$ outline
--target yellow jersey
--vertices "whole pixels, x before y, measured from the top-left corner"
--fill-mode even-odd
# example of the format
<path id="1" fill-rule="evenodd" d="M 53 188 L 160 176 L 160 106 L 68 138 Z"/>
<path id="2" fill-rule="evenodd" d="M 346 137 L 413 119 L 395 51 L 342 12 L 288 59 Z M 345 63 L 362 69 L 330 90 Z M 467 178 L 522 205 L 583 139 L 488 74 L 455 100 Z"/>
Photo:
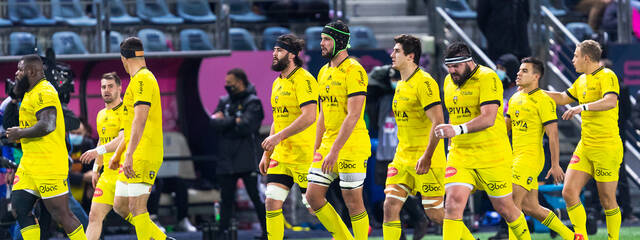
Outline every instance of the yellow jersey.
<path id="1" fill-rule="evenodd" d="M 128 145 L 131 136 L 132 124 L 135 115 L 134 110 L 135 106 L 143 104 L 149 106 L 149 110 L 142 136 L 133 156 L 133 161 L 154 162 L 162 162 L 163 158 L 163 153 L 162 110 L 159 87 L 157 81 L 152 73 L 144 66 L 134 74 L 126 90 L 123 101 L 122 112 L 122 124 L 121 126 L 124 130 L 124 142 Z"/>
<path id="2" fill-rule="evenodd" d="M 50 82 L 43 78 L 29 91 L 26 92 L 21 103 L 19 111 L 19 122 L 20 128 L 27 128 L 32 127 L 38 122 L 37 115 L 39 112 L 46 109 L 55 108 L 56 112 L 56 127 L 54 131 L 42 137 L 32 138 L 21 138 L 21 142 L 23 154 L 19 167 L 27 174 L 34 178 L 61 179 L 67 179 L 69 168 L 69 161 L 65 138 L 65 125 L 64 118 L 60 101 L 58 97 L 58 93 Z"/>
<path id="3" fill-rule="evenodd" d="M 499 106 L 503 106 L 503 88 L 502 83 L 495 72 L 489 68 L 479 65 L 470 72 L 470 76 L 462 86 L 457 86 L 453 81 L 450 74 L 446 76 L 444 83 L 444 97 L 445 105 L 449 114 L 449 123 L 456 125 L 466 123 L 479 116 L 481 112 L 481 106 L 488 104 L 495 104 Z M 483 168 L 504 165 L 510 165 L 511 162 L 496 161 L 496 159 L 510 160 L 510 157 L 502 157 L 511 152 L 504 119 L 503 112 L 499 108 L 495 120 L 494 125 L 481 131 L 459 135 L 452 138 L 452 147 L 460 150 L 469 149 L 475 156 L 483 156 L 482 160 L 448 159 L 454 164 L 461 164 L 468 168 Z"/>
<path id="4" fill-rule="evenodd" d="M 110 109 L 107 108 L 101 109 L 97 115 L 96 122 L 97 129 L 99 137 L 99 145 L 104 145 L 110 142 L 118 136 L 121 128 L 122 107 L 123 103 L 121 102 L 120 104 Z M 118 174 L 118 170 L 113 170 L 109 168 L 109 162 L 114 152 L 102 154 L 103 162 L 103 170 L 104 168 L 103 176 L 107 175 L 111 175 L 115 176 Z"/>
<path id="5" fill-rule="evenodd" d="M 279 76 L 273 83 L 272 89 L 271 100 L 274 132 L 276 133 L 281 131 L 290 125 L 302 114 L 301 107 L 310 104 L 317 104 L 318 96 L 318 85 L 316 79 L 305 69 L 298 67 L 286 77 Z M 313 159 L 314 146 L 316 130 L 316 124 L 315 122 L 304 130 L 281 141 L 275 148 L 271 158 L 282 163 L 310 163 Z"/>
<path id="6" fill-rule="evenodd" d="M 552 98 L 538 88 L 526 93 L 522 91 L 516 92 L 509 101 L 507 115 L 511 120 L 512 143 L 514 159 L 520 159 L 527 162 L 529 167 L 542 168 L 545 160 L 542 139 L 545 131 L 544 127 L 551 123 L 557 122 L 556 105 Z"/>
<path id="7" fill-rule="evenodd" d="M 327 64 L 321 68 L 318 75 L 319 95 L 322 111 L 324 115 L 324 121 L 325 131 L 321 141 L 323 145 L 331 146 L 335 140 L 347 115 L 347 102 L 349 97 L 363 95 L 367 94 L 368 77 L 366 72 L 359 62 L 352 58 L 348 57 L 335 68 Z M 370 141 L 364 119 L 364 104 L 360 116 L 350 136 L 343 147 L 366 147 L 370 148 Z"/>
<path id="8" fill-rule="evenodd" d="M 431 120 L 427 116 L 425 111 L 441 103 L 439 88 L 436 82 L 429 73 L 417 68 L 415 72 L 406 80 L 399 81 L 395 91 L 392 106 L 398 129 L 397 133 L 399 142 L 393 163 L 408 166 L 415 166 L 417 161 L 424 153 L 428 145 L 432 124 Z M 431 159 L 431 168 L 444 167 L 446 163 L 443 142 L 439 140 Z"/>
<path id="9" fill-rule="evenodd" d="M 570 88 L 566 90 L 567 95 L 576 101 L 580 104 L 587 104 L 601 99 L 608 94 L 614 94 L 618 96 L 620 88 L 617 77 L 613 71 L 607 68 L 601 67 L 591 74 L 584 74 L 580 75 Z M 581 111 L 582 123 L 581 140 L 585 146 L 597 146 L 608 145 L 613 141 L 620 141 L 618 122 L 618 103 L 616 107 L 605 111 Z"/>

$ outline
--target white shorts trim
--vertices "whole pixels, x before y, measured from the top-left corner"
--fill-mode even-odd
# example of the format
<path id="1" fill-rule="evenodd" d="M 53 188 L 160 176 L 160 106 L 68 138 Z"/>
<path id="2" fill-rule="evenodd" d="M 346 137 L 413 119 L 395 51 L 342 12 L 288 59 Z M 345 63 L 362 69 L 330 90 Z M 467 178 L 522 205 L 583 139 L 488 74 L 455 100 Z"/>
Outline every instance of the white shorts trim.
<path id="1" fill-rule="evenodd" d="M 48 199 L 55 198 L 60 196 L 65 195 L 69 193 L 68 189 L 67 191 L 64 192 L 53 196 L 45 197 L 40 196 L 42 200 L 43 199 Z"/>
<path id="2" fill-rule="evenodd" d="M 512 193 L 511 191 L 510 193 L 500 196 L 492 196 L 488 194 L 487 195 L 488 197 L 493 198 L 503 198 L 511 195 Z"/>
<path id="3" fill-rule="evenodd" d="M 450 187 L 453 186 L 463 186 L 469 188 L 471 191 L 474 190 L 474 186 L 472 184 L 466 183 L 459 183 L 453 182 L 455 183 L 449 183 L 445 184 L 445 189 Z"/>

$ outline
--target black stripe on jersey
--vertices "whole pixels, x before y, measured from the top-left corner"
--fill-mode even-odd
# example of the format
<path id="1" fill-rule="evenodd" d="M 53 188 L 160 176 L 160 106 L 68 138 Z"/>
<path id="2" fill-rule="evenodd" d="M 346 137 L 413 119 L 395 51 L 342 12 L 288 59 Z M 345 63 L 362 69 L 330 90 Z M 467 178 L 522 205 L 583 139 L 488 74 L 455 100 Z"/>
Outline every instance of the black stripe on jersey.
<path id="1" fill-rule="evenodd" d="M 126 129 L 122 128 L 118 131 L 124 131 Z"/>
<path id="2" fill-rule="evenodd" d="M 442 103 L 439 101 L 435 102 L 434 102 L 428 105 L 423 108 L 424 110 L 425 111 L 426 111 L 432 107 L 437 106 L 435 105 L 439 105 Z"/>
<path id="3" fill-rule="evenodd" d="M 500 100 L 491 100 L 487 101 L 480 103 L 480 107 L 481 106 L 492 104 L 495 104 L 499 106 L 500 106 Z"/>
<path id="4" fill-rule="evenodd" d="M 552 119 L 554 120 L 545 121 L 547 122 L 542 123 L 543 126 L 547 126 L 546 125 L 559 121 L 556 119 Z"/>
<path id="5" fill-rule="evenodd" d="M 317 101 L 315 100 L 312 100 L 305 102 L 299 105 L 300 108 L 309 104 L 317 104 Z"/>
<path id="6" fill-rule="evenodd" d="M 293 186 L 294 182 L 293 178 L 291 176 L 283 174 L 267 174 L 266 179 L 267 179 L 267 183 L 278 183 L 283 185 L 290 189 Z"/>
<path id="7" fill-rule="evenodd" d="M 604 92 L 603 97 L 607 95 L 608 94 L 615 94 L 619 100 L 619 94 L 613 91 L 610 91 L 605 93 Z"/>
<path id="8" fill-rule="evenodd" d="M 506 114 L 504 115 L 508 118 L 511 118 L 510 114 Z"/>
<path id="9" fill-rule="evenodd" d="M 596 74 L 605 68 L 603 67 L 605 66 L 601 66 L 593 72 L 592 71 L 591 75 L 595 75 Z"/>
<path id="10" fill-rule="evenodd" d="M 363 95 L 365 96 L 368 94 L 364 91 L 359 91 L 361 92 L 355 92 L 347 95 L 348 99 L 350 97 Z"/>
<path id="11" fill-rule="evenodd" d="M 134 107 L 141 104 L 151 106 L 151 103 L 150 102 L 142 101 L 136 101 L 138 102 L 134 103 Z"/>
<path id="12" fill-rule="evenodd" d="M 121 107 L 123 104 L 123 102 L 121 102 L 116 106 L 111 109 L 114 110 L 114 111 Z"/>
<path id="13" fill-rule="evenodd" d="M 45 110 L 52 109 L 50 108 L 56 109 L 56 107 L 54 106 L 49 106 L 45 107 L 41 109 L 35 113 L 35 114 L 37 118 L 37 115 L 41 112 Z"/>
<path id="14" fill-rule="evenodd" d="M 566 94 L 575 101 L 578 102 L 580 101 L 575 97 L 572 95 L 571 94 L 569 91 L 565 91 Z"/>

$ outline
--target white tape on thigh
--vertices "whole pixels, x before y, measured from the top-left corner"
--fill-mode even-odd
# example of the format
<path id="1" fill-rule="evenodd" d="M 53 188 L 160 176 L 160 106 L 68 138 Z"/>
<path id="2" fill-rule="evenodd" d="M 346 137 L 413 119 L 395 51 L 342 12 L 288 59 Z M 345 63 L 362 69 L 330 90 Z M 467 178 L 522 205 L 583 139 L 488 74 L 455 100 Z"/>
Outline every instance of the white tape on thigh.
<path id="1" fill-rule="evenodd" d="M 146 194 L 150 194 L 152 185 L 145 183 L 129 183 L 128 186 L 128 193 L 129 197 L 137 197 Z"/>
<path id="2" fill-rule="evenodd" d="M 267 186 L 265 192 L 266 198 L 275 199 L 273 200 L 284 201 L 287 197 L 289 192 L 290 191 L 275 185 L 271 184 Z"/>
<path id="3" fill-rule="evenodd" d="M 311 207 L 306 198 L 306 193 L 302 193 L 301 195 L 302 197 L 302 201 L 303 205 L 307 208 L 311 208 Z"/>
<path id="4" fill-rule="evenodd" d="M 331 174 L 327 174 L 323 173 L 321 169 L 313 168 L 311 168 L 307 177 L 309 183 L 313 183 L 325 186 L 329 186 L 334 179 L 335 181 L 335 176 Z"/>
<path id="5" fill-rule="evenodd" d="M 439 200 L 423 199 L 422 201 L 422 205 L 425 206 L 429 206 L 431 207 L 424 207 L 425 210 L 430 209 L 438 209 L 443 208 L 444 204 L 444 202 L 443 200 Z M 432 205 L 436 203 L 439 202 L 441 203 L 435 206 L 431 206 Z"/>
<path id="6" fill-rule="evenodd" d="M 128 188 L 127 184 L 120 181 L 116 181 L 115 192 L 115 196 L 122 197 L 128 197 Z"/>
<path id="7" fill-rule="evenodd" d="M 404 202 L 406 201 L 407 197 L 404 197 L 391 194 L 394 192 L 400 193 L 398 194 L 403 195 L 406 193 L 408 196 L 408 191 L 405 190 L 405 193 L 402 193 L 401 190 L 396 189 L 395 186 L 405 189 L 402 185 L 392 185 L 394 186 L 390 186 L 384 189 L 385 196 L 388 198 L 393 198 L 401 201 Z"/>

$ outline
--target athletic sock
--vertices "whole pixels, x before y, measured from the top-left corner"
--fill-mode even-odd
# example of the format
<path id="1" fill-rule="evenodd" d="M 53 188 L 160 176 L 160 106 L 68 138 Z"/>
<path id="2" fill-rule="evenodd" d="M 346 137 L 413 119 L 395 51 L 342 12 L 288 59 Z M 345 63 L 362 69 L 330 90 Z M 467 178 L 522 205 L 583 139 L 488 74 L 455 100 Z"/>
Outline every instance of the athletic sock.
<path id="1" fill-rule="evenodd" d="M 82 225 L 79 225 L 74 231 L 68 234 L 67 234 L 70 240 L 87 240 L 87 238 L 86 236 Z"/>
<path id="2" fill-rule="evenodd" d="M 36 222 L 36 224 L 25 227 L 20 230 L 22 237 L 25 240 L 40 240 L 40 228 L 38 224 Z"/>
<path id="3" fill-rule="evenodd" d="M 282 240 L 284 236 L 284 217 L 282 213 L 282 209 L 277 209 L 279 210 L 268 211 L 267 209 L 266 214 L 266 226 L 269 240 Z"/>
<path id="4" fill-rule="evenodd" d="M 166 235 L 160 230 L 150 218 L 148 212 L 141 214 L 132 217 L 132 222 L 134 226 L 136 231 L 136 235 L 138 239 L 148 239 L 152 238 L 156 240 L 162 240 L 166 239 Z"/>
<path id="5" fill-rule="evenodd" d="M 130 213 L 125 217 L 125 221 L 126 221 L 131 224 L 133 225 L 133 217 L 131 213 Z"/>
<path id="6" fill-rule="evenodd" d="M 401 236 L 402 232 L 401 226 L 401 222 L 399 220 L 397 221 L 392 221 L 383 223 L 383 240 L 399 240 Z"/>
<path id="7" fill-rule="evenodd" d="M 509 227 L 516 239 L 521 240 L 530 240 L 531 238 L 527 223 L 525 219 L 525 215 L 521 213 L 520 215 L 515 221 L 507 223 Z"/>
<path id="8" fill-rule="evenodd" d="M 567 208 L 569 217 L 574 228 L 574 233 L 583 235 L 584 239 L 588 240 L 588 238 L 586 228 L 586 212 L 583 205 L 579 202 L 578 203 L 574 205 Z"/>
<path id="9" fill-rule="evenodd" d="M 465 240 L 477 240 L 472 234 L 463 222 L 462 226 L 461 237 L 460 239 Z"/>
<path id="10" fill-rule="evenodd" d="M 319 220 L 323 225 L 332 235 L 336 240 L 353 240 L 353 237 L 340 217 L 332 206 L 327 201 L 324 206 L 317 210 L 314 211 Z"/>
<path id="11" fill-rule="evenodd" d="M 369 225 L 368 213 L 365 211 L 361 213 L 350 217 L 351 219 L 351 224 L 353 229 L 354 237 L 355 240 L 364 240 L 368 239 Z"/>
<path id="12" fill-rule="evenodd" d="M 555 214 L 553 211 L 549 211 L 548 215 L 547 216 L 542 222 L 542 224 L 546 226 L 550 229 L 556 232 L 562 239 L 567 240 L 573 240 L 574 238 L 574 234 L 569 228 L 564 225 L 561 221 Z"/>
<path id="13" fill-rule="evenodd" d="M 608 239 L 611 240 L 618 240 L 619 238 L 619 233 L 621 225 L 621 213 L 619 207 L 617 208 L 612 209 L 608 210 L 605 210 L 606 219 L 606 223 L 608 232 Z"/>
<path id="14" fill-rule="evenodd" d="M 447 219 L 445 218 L 443 222 L 443 240 L 457 240 L 461 239 L 462 232 L 465 227 L 464 223 L 463 223 L 462 219 L 457 219 L 455 220 L 451 219 Z"/>

